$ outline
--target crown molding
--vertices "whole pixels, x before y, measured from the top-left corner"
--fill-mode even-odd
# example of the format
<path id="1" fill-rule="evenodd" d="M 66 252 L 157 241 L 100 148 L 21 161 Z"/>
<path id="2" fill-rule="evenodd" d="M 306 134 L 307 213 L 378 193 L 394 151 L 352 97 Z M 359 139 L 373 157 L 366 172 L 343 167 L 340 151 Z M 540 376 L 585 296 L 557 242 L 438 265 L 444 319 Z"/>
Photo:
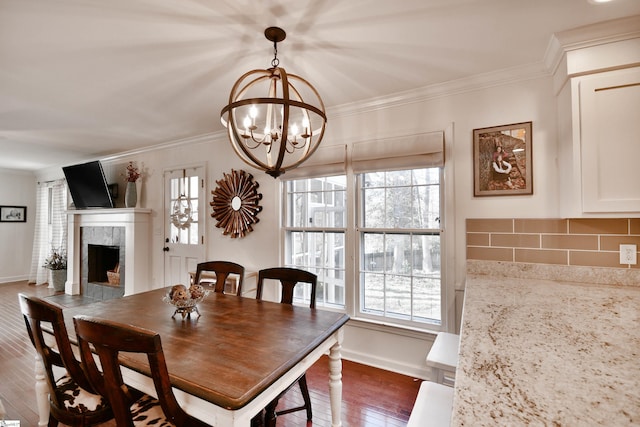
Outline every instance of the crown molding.
<path id="1" fill-rule="evenodd" d="M 544 61 L 546 68 L 553 74 L 557 71 L 565 56 L 566 52 L 640 37 L 640 15 L 632 16 L 598 23 L 572 29 L 554 34 L 551 38 L 545 54 Z"/>
<path id="2" fill-rule="evenodd" d="M 343 117 L 427 101 L 431 99 L 446 97 L 493 87 L 505 85 L 550 76 L 547 70 L 542 62 L 541 62 L 494 71 L 473 76 L 432 85 L 390 95 L 327 108 L 327 116 Z"/>
<path id="3" fill-rule="evenodd" d="M 101 158 L 100 161 L 115 161 L 127 156 L 137 155 L 159 150 L 165 149 L 178 148 L 184 146 L 200 143 L 210 143 L 226 136 L 226 132 L 222 131 L 218 131 L 184 138 L 165 142 L 135 149 L 123 152 L 120 152 L 110 156 Z"/>

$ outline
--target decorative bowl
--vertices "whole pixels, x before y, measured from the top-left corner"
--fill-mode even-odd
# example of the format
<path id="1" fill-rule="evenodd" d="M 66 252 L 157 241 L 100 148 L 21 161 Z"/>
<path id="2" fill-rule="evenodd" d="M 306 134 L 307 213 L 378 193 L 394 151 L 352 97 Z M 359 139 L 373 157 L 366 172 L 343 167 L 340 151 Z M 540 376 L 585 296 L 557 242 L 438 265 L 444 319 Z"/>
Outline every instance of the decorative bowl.
<path id="1" fill-rule="evenodd" d="M 210 291 L 205 290 L 202 295 L 196 298 L 182 299 L 177 300 L 172 298 L 170 292 L 163 296 L 162 300 L 167 303 L 175 307 L 175 310 L 172 316 L 173 319 L 176 314 L 181 314 L 182 318 L 190 317 L 192 312 L 196 312 L 199 318 L 200 314 L 196 305 L 205 299 L 204 298 L 208 295 Z"/>

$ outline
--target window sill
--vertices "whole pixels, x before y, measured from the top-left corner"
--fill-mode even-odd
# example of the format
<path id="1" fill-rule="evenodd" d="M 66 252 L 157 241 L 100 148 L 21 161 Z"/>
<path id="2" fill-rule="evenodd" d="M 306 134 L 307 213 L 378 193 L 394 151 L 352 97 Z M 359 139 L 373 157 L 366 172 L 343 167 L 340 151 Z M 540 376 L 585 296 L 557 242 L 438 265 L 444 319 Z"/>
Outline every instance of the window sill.
<path id="1" fill-rule="evenodd" d="M 439 329 L 426 329 L 429 325 L 425 325 L 425 329 L 401 325 L 375 321 L 367 318 L 359 318 L 351 317 L 348 323 L 349 326 L 359 328 L 398 335 L 404 336 L 412 338 L 433 340 L 439 331 Z"/>

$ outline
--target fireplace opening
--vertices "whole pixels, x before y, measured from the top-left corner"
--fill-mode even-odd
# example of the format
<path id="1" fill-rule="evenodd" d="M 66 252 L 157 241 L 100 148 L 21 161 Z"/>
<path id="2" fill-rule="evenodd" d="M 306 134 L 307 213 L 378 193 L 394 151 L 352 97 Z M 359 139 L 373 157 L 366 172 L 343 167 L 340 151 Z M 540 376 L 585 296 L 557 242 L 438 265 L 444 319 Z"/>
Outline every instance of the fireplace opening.
<path id="1" fill-rule="evenodd" d="M 112 246 L 88 244 L 87 251 L 88 258 L 87 273 L 87 277 L 88 283 L 92 283 L 118 287 L 120 286 L 119 279 L 120 246 Z"/>

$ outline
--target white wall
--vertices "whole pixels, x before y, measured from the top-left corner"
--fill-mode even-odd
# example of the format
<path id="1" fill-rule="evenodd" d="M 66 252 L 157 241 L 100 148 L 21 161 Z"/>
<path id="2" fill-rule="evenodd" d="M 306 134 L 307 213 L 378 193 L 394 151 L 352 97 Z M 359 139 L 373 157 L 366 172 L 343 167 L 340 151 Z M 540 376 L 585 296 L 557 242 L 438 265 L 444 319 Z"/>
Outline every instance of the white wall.
<path id="1" fill-rule="evenodd" d="M 443 130 L 453 125 L 453 139 L 450 152 L 446 152 L 446 163 L 454 167 L 454 212 L 447 212 L 445 228 L 455 234 L 455 282 L 458 287 L 463 285 L 465 264 L 465 235 L 464 222 L 467 217 L 554 217 L 558 215 L 556 148 L 556 101 L 552 91 L 552 80 L 547 77 L 539 77 L 530 80 L 472 90 L 444 97 L 440 96 L 414 103 L 362 113 L 357 116 L 330 117 L 326 142 L 350 142 L 392 134 L 398 135 Z M 473 197 L 473 152 L 472 137 L 473 129 L 521 122 L 532 121 L 533 181 L 533 195 L 500 197 Z"/>
<path id="2" fill-rule="evenodd" d="M 453 292 L 463 288 L 465 272 L 465 218 L 470 217 L 554 217 L 558 215 L 558 204 L 556 150 L 556 100 L 553 93 L 551 78 L 538 75 L 525 80 L 501 84 L 492 76 L 483 84 L 468 82 L 459 85 L 450 93 L 418 97 L 414 94 L 408 94 L 389 103 L 382 101 L 367 108 L 344 108 L 328 112 L 327 132 L 323 141 L 325 145 L 354 142 L 433 131 L 445 131 L 450 139 L 447 143 L 446 162 L 450 175 L 446 183 L 454 200 L 446 216 L 445 228 L 451 254 L 446 305 L 453 309 L 456 305 L 454 294 L 460 299 L 464 292 Z M 242 163 L 232 150 L 225 134 L 216 134 L 185 141 L 178 141 L 162 148 L 126 154 L 110 159 L 103 159 L 108 181 L 120 183 L 121 201 L 124 190 L 123 172 L 128 161 L 134 161 L 144 174 L 139 191 L 139 206 L 153 209 L 151 257 L 153 289 L 162 286 L 163 280 L 163 170 L 203 163 L 207 166 L 207 200 L 206 219 L 207 259 L 223 259 L 240 261 L 249 271 L 279 265 L 280 237 L 279 231 L 280 205 L 279 181 Z M 472 129 L 522 122 L 533 121 L 533 195 L 521 196 L 475 198 L 473 194 L 473 158 Z M 424 358 L 433 338 L 432 334 L 404 333 L 396 334 L 393 328 L 355 324 L 346 331 L 343 354 L 346 358 L 420 377 L 428 376 Z M 233 168 L 246 170 L 253 173 L 263 196 L 259 223 L 254 226 L 254 231 L 242 239 L 231 239 L 216 228 L 208 203 L 219 179 Z M 46 179 L 63 176 L 58 168 L 41 172 Z"/>
<path id="3" fill-rule="evenodd" d="M 215 259 L 236 261 L 241 260 L 247 271 L 256 271 L 261 268 L 278 265 L 279 257 L 277 225 L 279 221 L 277 205 L 278 190 L 277 181 L 265 174 L 251 169 L 236 156 L 224 134 L 199 138 L 186 144 L 181 143 L 148 152 L 126 155 L 118 159 L 103 162 L 108 182 L 119 182 L 120 202 L 124 192 L 124 169 L 129 161 L 134 161 L 144 174 L 139 185 L 139 207 L 152 208 L 152 228 L 151 261 L 153 288 L 161 287 L 163 283 L 164 261 L 163 192 L 163 174 L 165 170 L 185 167 L 198 164 L 206 164 L 205 234 L 206 248 L 206 259 Z M 258 216 L 260 222 L 253 227 L 254 231 L 242 239 L 233 239 L 222 235 L 222 230 L 214 226 L 216 222 L 211 216 L 212 210 L 208 203 L 212 201 L 211 191 L 217 187 L 216 180 L 223 180 L 223 173 L 229 173 L 233 169 L 243 169 L 253 174 L 255 179 L 260 185 L 258 190 L 263 194 L 262 206 L 264 210 Z"/>
<path id="4" fill-rule="evenodd" d="M 34 174 L 29 172 L 0 169 L 0 205 L 17 206 L 27 206 L 27 222 L 0 222 L 0 270 L 0 283 L 22 280 L 27 280 L 29 272 L 33 242 L 35 219 L 36 193 L 36 178 Z"/>
<path id="5" fill-rule="evenodd" d="M 465 243 L 465 218 L 502 217 L 550 218 L 559 216 L 558 197 L 558 177 L 556 123 L 556 100 L 553 92 L 551 78 L 539 76 L 528 80 L 500 85 L 488 85 L 480 89 L 471 89 L 447 96 L 433 96 L 415 103 L 396 103 L 388 109 L 373 108 L 355 115 L 330 116 L 324 144 L 349 143 L 375 138 L 451 129 L 445 136 L 454 138 L 447 142 L 446 166 L 452 173 L 444 186 L 454 184 L 447 192 L 453 197 L 452 209 L 445 213 L 445 233 L 452 258 L 447 260 L 450 266 L 447 272 L 447 307 L 457 312 L 456 325 L 459 321 L 464 284 L 466 262 Z M 473 197 L 473 154 L 472 135 L 475 128 L 489 127 L 528 121 L 532 121 L 533 195 L 498 197 Z M 398 334 L 386 327 L 365 327 L 358 325 L 347 329 L 343 354 L 347 358 L 423 378 L 429 375 L 423 362 L 432 341 L 432 336 L 406 333 Z M 449 331 L 454 329 L 450 321 Z"/>

